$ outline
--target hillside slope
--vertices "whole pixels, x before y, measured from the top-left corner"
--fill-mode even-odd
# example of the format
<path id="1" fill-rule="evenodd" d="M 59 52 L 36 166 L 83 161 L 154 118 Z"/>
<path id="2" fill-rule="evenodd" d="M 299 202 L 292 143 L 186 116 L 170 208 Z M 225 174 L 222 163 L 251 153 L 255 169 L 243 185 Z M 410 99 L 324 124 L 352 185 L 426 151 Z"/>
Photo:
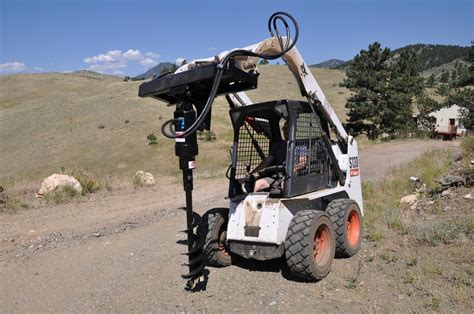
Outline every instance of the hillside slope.
<path id="1" fill-rule="evenodd" d="M 0 164 L 0 185 L 34 181 L 37 186 L 44 177 L 64 169 L 87 168 L 99 176 L 130 177 L 136 170 L 146 170 L 162 176 L 178 176 L 179 171 L 172 141 L 164 138 L 160 132 L 162 122 L 172 116 L 173 108 L 153 99 L 142 99 L 137 96 L 140 82 L 124 81 L 118 77 L 81 72 L 69 74 L 56 73 L 40 74 L 20 74 L 0 76 Z M 216 100 L 213 112 L 213 128 L 218 140 L 210 142 L 201 141 L 198 159 L 197 176 L 211 177 L 222 174 L 229 162 L 228 150 L 231 143 L 231 132 L 228 114 L 228 104 L 221 96 Z M 261 66 L 262 73 L 259 83 L 259 89 L 248 93 L 255 102 L 283 98 L 301 98 L 293 77 L 285 66 Z M 349 91 L 336 85 L 344 78 L 344 73 L 338 70 L 312 69 L 338 114 L 345 115 L 344 103 Z M 146 138 L 151 132 L 158 136 L 158 145 L 149 146 Z"/>
<path id="2" fill-rule="evenodd" d="M 422 44 L 417 44 L 413 45 L 408 45 L 391 51 L 393 59 L 397 59 L 400 55 L 402 51 L 409 50 L 414 50 L 419 58 L 422 74 L 424 77 L 433 74 L 437 76 L 446 71 L 451 72 L 454 70 L 454 66 L 459 64 L 463 65 L 467 62 L 463 61 L 468 55 L 470 47 L 465 47 L 454 45 L 444 45 Z M 352 60 L 350 60 L 333 67 L 339 69 L 346 69 L 351 64 Z"/>
<path id="3" fill-rule="evenodd" d="M 341 60 L 337 59 L 331 59 L 317 64 L 311 65 L 309 66 L 312 67 L 321 68 L 332 69 L 337 68 L 346 62 L 346 61 Z"/>
<path id="4" fill-rule="evenodd" d="M 136 77 L 133 78 L 140 80 L 152 78 L 154 76 L 158 77 L 163 69 L 172 69 L 174 66 L 174 64 L 169 62 L 162 62 L 146 71 L 146 72 L 136 76 Z"/>
<path id="5" fill-rule="evenodd" d="M 419 58 L 422 71 L 426 71 L 427 70 L 444 65 L 456 60 L 462 59 L 468 55 L 470 47 L 463 47 L 455 45 L 443 45 L 421 44 L 416 44 L 414 45 L 409 45 L 392 51 L 395 58 L 404 50 L 414 50 Z"/>

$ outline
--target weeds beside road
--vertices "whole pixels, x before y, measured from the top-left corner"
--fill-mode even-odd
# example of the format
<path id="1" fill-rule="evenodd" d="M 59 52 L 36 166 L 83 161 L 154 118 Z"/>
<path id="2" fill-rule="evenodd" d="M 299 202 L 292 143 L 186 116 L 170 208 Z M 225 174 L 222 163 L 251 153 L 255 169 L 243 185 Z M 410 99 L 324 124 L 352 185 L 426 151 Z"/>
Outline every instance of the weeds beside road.
<path id="1" fill-rule="evenodd" d="M 446 194 L 436 193 L 438 186 L 434 179 L 446 174 L 457 163 L 466 169 L 473 168 L 470 162 L 474 157 L 474 137 L 463 139 L 463 160 L 455 162 L 455 152 L 447 150 L 433 150 L 402 166 L 395 168 L 388 172 L 384 180 L 365 183 L 363 187 L 365 210 L 365 225 L 369 241 L 368 245 L 373 247 L 374 256 L 378 254 L 384 262 L 393 266 L 384 268 L 393 279 L 395 284 L 409 297 L 418 297 L 425 300 L 425 309 L 432 310 L 472 309 L 473 303 L 472 297 L 474 252 L 472 245 L 474 238 L 474 188 L 470 187 L 450 188 Z M 409 179 L 412 176 L 417 177 L 426 184 L 419 200 L 414 204 L 400 203 L 401 197 L 413 193 L 416 189 Z"/>

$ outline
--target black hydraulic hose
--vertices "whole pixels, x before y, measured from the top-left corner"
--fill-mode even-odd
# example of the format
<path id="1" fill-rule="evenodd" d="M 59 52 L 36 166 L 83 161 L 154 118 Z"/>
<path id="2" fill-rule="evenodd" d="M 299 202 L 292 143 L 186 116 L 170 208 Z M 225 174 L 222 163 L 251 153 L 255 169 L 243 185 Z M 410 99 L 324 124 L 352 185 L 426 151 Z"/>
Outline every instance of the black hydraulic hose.
<path id="1" fill-rule="evenodd" d="M 218 90 L 225 69 L 231 59 L 237 56 L 245 56 L 256 57 L 268 60 L 274 60 L 279 58 L 292 49 L 298 40 L 299 34 L 299 28 L 296 19 L 288 13 L 280 11 L 272 14 L 268 21 L 268 29 L 272 37 L 276 35 L 280 44 L 281 52 L 276 54 L 261 54 L 241 49 L 232 51 L 218 64 L 212 87 L 210 93 L 203 110 L 194 123 L 186 130 L 178 135 L 171 128 L 172 124 L 176 122 L 176 119 L 167 120 L 161 127 L 162 134 L 166 137 L 171 138 L 180 138 L 185 137 L 196 131 L 199 128 L 206 118 L 210 111 Z M 281 21 L 285 27 L 287 36 L 285 46 L 279 33 L 277 25 L 277 21 Z M 289 18 L 293 24 L 295 29 L 295 37 L 293 41 L 290 40 L 290 29 L 285 17 Z M 169 126 L 170 133 L 166 133 L 166 127 Z"/>

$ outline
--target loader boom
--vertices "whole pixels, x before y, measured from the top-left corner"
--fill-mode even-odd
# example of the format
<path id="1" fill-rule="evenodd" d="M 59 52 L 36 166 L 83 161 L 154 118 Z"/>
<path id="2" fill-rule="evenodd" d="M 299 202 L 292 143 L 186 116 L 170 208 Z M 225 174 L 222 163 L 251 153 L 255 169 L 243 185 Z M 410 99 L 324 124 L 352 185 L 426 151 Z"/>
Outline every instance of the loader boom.
<path id="1" fill-rule="evenodd" d="M 293 48 L 282 56 L 283 59 L 292 73 L 299 87 L 301 95 L 307 98 L 310 103 L 317 106 L 321 110 L 339 138 L 347 143 L 347 133 L 317 81 L 307 65 L 295 45 Z M 236 48 L 230 51 L 223 52 L 216 56 L 211 58 L 195 60 L 180 67 L 175 73 L 179 73 L 193 69 L 209 62 L 221 61 L 231 52 L 235 50 L 245 50 L 252 52 L 263 54 L 275 54 L 281 52 L 281 46 L 278 42 L 278 37 L 272 37 L 253 45 L 243 48 Z M 245 72 L 253 71 L 259 72 L 257 66 L 259 58 L 255 57 L 239 57 L 236 61 L 236 66 Z M 231 107 L 238 107 L 251 104 L 253 103 L 243 90 L 242 92 L 228 94 L 231 101 Z M 285 37 L 281 37 L 283 41 L 290 40 Z"/>

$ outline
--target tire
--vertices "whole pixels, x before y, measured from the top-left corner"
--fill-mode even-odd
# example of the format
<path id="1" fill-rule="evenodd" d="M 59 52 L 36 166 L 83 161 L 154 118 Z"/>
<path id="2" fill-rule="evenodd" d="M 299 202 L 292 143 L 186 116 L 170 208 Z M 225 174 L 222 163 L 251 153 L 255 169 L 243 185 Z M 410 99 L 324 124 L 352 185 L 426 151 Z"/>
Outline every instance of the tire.
<path id="1" fill-rule="evenodd" d="M 304 281 L 318 281 L 326 277 L 329 273 L 331 269 L 335 250 L 335 234 L 333 228 L 332 223 L 327 214 L 321 211 L 309 210 L 304 210 L 296 213 L 291 222 L 288 229 L 285 242 L 285 253 L 286 261 L 290 271 L 295 277 Z"/>
<path id="2" fill-rule="evenodd" d="M 332 221 L 336 235 L 336 257 L 340 257 L 345 258 L 350 257 L 358 253 L 361 247 L 363 235 L 363 222 L 360 210 L 356 202 L 350 199 L 337 199 L 330 202 L 326 209 L 326 211 Z"/>
<path id="3" fill-rule="evenodd" d="M 203 250 L 205 264 L 208 266 L 219 267 L 225 267 L 231 265 L 231 255 L 225 243 L 228 218 L 228 208 L 214 208 L 205 213 L 197 229 L 197 233 L 203 244 L 202 248 Z"/>

